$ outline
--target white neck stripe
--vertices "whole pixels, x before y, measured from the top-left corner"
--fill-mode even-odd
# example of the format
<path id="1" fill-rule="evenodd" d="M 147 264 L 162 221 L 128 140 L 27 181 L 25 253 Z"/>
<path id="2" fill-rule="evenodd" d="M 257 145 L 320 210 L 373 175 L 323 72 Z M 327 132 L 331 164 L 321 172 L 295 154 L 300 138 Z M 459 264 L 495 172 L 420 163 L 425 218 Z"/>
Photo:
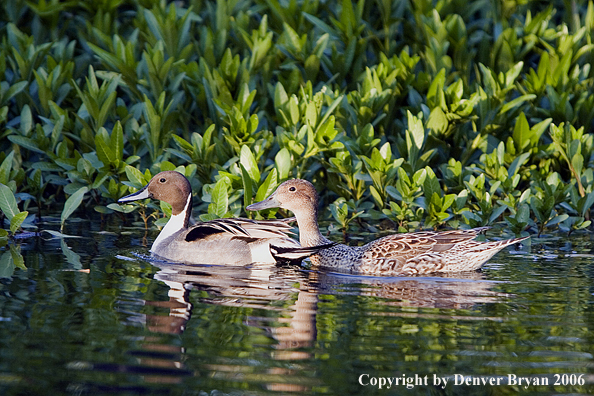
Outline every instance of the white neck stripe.
<path id="1" fill-rule="evenodd" d="M 186 222 L 189 217 L 188 211 L 192 211 L 189 207 L 191 200 L 191 195 L 189 195 L 186 206 L 183 211 L 176 215 L 172 215 L 167 223 L 161 231 L 157 238 L 154 242 L 151 248 L 153 252 L 157 250 L 159 244 L 160 244 L 173 235 L 186 228 L 187 224 Z"/>

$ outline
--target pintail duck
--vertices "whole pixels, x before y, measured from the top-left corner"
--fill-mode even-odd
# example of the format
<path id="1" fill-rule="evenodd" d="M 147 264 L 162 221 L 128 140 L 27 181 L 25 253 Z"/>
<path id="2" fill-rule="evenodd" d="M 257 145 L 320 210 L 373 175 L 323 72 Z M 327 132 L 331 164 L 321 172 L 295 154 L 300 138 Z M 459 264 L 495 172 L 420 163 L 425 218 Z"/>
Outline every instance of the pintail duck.
<path id="1" fill-rule="evenodd" d="M 407 275 L 416 275 L 440 272 L 456 272 L 477 270 L 489 259 L 506 246 L 520 242 L 527 238 L 520 238 L 491 242 L 477 242 L 472 239 L 489 227 L 483 227 L 466 230 L 455 230 L 440 232 L 425 231 L 385 236 L 360 247 L 351 247 L 341 244 L 320 251 L 310 257 L 312 264 L 327 268 L 366 274 Z M 282 183 L 273 194 L 263 201 L 248 206 L 246 210 L 259 210 L 278 207 L 290 210 L 295 214 L 298 225 L 301 245 L 305 247 L 327 244 L 329 240 L 320 233 L 317 222 L 318 195 L 313 185 L 306 180 L 294 179 Z"/>
<path id="2" fill-rule="evenodd" d="M 163 171 L 154 176 L 147 185 L 137 192 L 119 199 L 120 203 L 152 198 L 169 203 L 172 207 L 172 215 L 154 242 L 150 250 L 154 254 L 171 261 L 193 264 L 213 264 L 246 265 L 254 263 L 273 263 L 279 261 L 300 261 L 320 249 L 311 247 L 303 248 L 292 237 L 292 227 L 289 223 L 295 219 L 260 221 L 245 219 L 218 219 L 191 225 L 192 199 L 191 185 L 185 176 L 175 171 Z"/>

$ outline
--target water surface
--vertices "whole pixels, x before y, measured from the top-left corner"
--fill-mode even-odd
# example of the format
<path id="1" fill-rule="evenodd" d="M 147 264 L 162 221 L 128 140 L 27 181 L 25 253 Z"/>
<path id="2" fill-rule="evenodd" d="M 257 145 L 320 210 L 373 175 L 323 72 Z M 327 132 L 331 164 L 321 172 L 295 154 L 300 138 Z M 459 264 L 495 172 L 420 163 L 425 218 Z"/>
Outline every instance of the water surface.
<path id="1" fill-rule="evenodd" d="M 479 272 L 457 274 L 446 277 L 371 277 L 310 270 L 297 267 L 254 266 L 248 267 L 206 266 L 182 266 L 143 260 L 156 233 L 97 222 L 71 222 L 63 233 L 81 238 L 59 238 L 46 233 L 1 247 L 0 258 L 0 395 L 79 395 L 122 394 L 206 395 L 319 394 L 337 395 L 374 394 L 419 394 L 442 395 L 463 394 L 594 394 L 593 286 L 594 264 L 590 235 L 536 237 L 518 249 L 510 248 L 498 254 Z M 59 229 L 50 218 L 41 227 Z M 501 237 L 491 232 L 490 239 Z"/>

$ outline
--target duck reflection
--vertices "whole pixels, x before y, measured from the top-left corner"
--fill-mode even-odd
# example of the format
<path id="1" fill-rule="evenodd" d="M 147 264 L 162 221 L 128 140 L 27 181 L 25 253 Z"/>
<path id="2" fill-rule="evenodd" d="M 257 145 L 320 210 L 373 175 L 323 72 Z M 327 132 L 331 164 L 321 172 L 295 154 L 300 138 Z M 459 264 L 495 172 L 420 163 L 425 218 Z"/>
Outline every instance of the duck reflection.
<path id="1" fill-rule="evenodd" d="M 303 370 L 302 364 L 296 369 L 279 362 L 304 363 L 311 359 L 317 336 L 316 318 L 320 301 L 329 295 L 339 298 L 350 296 L 369 296 L 379 298 L 379 304 L 390 307 L 442 308 L 467 309 L 478 303 L 488 303 L 495 302 L 504 295 L 491 290 L 496 282 L 488 281 L 482 272 L 458 273 L 450 276 L 420 277 L 373 277 L 305 270 L 301 268 L 265 265 L 257 265 L 240 267 L 220 266 L 182 265 L 154 262 L 159 269 L 154 275 L 154 279 L 164 283 L 169 287 L 169 301 L 147 301 L 146 304 L 169 310 L 169 315 L 146 315 L 146 326 L 151 332 L 165 334 L 182 334 L 191 318 L 193 307 L 189 296 L 193 293 L 193 303 L 254 309 L 242 320 L 247 329 L 258 329 L 274 342 L 267 358 L 280 363 L 269 365 L 265 374 L 254 374 L 238 363 L 213 356 L 211 362 L 200 365 L 200 370 L 206 370 L 209 375 L 221 380 L 242 380 L 263 382 L 268 390 L 287 392 L 301 392 L 309 390 L 314 386 L 312 379 L 296 380 L 297 370 Z M 147 340 L 146 349 L 170 353 L 181 358 L 171 363 L 171 368 L 186 370 L 182 358 L 184 352 L 181 347 L 167 346 Z M 388 314 L 410 316 L 410 311 L 390 309 Z M 270 316 L 260 317 L 258 313 L 267 312 Z M 144 360 L 142 364 L 153 364 L 155 361 Z M 421 310 L 416 315 L 423 315 Z"/>
<path id="2" fill-rule="evenodd" d="M 451 274 L 435 274 L 429 277 L 370 277 L 336 273 L 312 272 L 309 279 L 310 285 L 315 285 L 318 294 L 328 294 L 358 295 L 382 298 L 383 305 L 392 306 L 423 308 L 468 309 L 479 303 L 494 303 L 507 294 L 492 291 L 493 286 L 500 282 L 489 281 L 483 272 L 470 271 Z"/>
<path id="3" fill-rule="evenodd" d="M 201 292 L 200 304 L 212 304 L 232 307 L 253 308 L 257 310 L 276 311 L 272 321 L 267 318 L 255 316 L 245 317 L 244 325 L 259 329 L 277 342 L 270 357 L 274 360 L 288 360 L 297 361 L 309 358 L 311 353 L 295 350 L 311 347 L 315 337 L 315 311 L 317 300 L 316 293 L 302 289 L 301 285 L 307 285 L 308 273 L 289 267 L 278 267 L 270 265 L 235 266 L 197 265 L 182 265 L 159 262 L 154 264 L 160 269 L 153 277 L 169 286 L 169 301 L 147 301 L 145 304 L 169 309 L 169 315 L 146 315 L 146 325 L 149 330 L 156 333 L 175 334 L 183 333 L 192 313 L 192 305 L 190 301 L 190 292 Z M 228 363 L 222 364 L 213 356 L 213 361 L 201 366 L 210 371 L 215 378 L 236 380 L 242 367 Z M 300 385 L 287 384 L 271 381 L 266 387 L 279 391 L 302 391 L 308 388 Z M 267 373 L 272 379 L 288 375 L 295 375 L 294 370 L 279 367 L 269 369 Z M 146 350 L 165 348 L 160 343 L 153 344 L 147 339 Z M 296 301 L 288 307 L 279 308 L 279 302 L 288 301 L 296 296 Z M 171 362 L 171 366 L 186 371 L 181 360 Z M 181 356 L 184 351 L 180 348 L 170 347 L 169 352 Z M 155 362 L 142 359 L 141 364 L 149 365 Z M 271 326 L 271 321 L 287 326 Z M 243 373 L 242 377 L 247 377 L 249 373 Z M 274 302 L 276 307 L 270 305 Z"/>

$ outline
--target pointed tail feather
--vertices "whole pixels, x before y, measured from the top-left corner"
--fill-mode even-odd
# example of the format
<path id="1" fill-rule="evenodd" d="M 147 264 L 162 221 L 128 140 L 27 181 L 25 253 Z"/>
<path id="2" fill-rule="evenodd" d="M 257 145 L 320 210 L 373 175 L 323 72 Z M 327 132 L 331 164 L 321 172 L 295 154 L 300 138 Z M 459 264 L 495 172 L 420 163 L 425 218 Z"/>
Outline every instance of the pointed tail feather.
<path id="1" fill-rule="evenodd" d="M 490 245 L 489 249 L 495 249 L 499 251 L 508 246 L 518 243 L 527 239 L 531 237 L 529 236 L 526 237 L 516 238 L 504 240 L 493 242 L 485 242 Z"/>
<path id="2" fill-rule="evenodd" d="M 493 256 L 506 247 L 520 242 L 530 237 L 523 237 L 521 238 L 517 238 L 493 242 L 479 243 L 475 248 L 470 250 L 468 253 L 473 259 L 475 265 L 470 270 L 475 270 L 479 269 L 482 265 L 493 257 Z"/>

